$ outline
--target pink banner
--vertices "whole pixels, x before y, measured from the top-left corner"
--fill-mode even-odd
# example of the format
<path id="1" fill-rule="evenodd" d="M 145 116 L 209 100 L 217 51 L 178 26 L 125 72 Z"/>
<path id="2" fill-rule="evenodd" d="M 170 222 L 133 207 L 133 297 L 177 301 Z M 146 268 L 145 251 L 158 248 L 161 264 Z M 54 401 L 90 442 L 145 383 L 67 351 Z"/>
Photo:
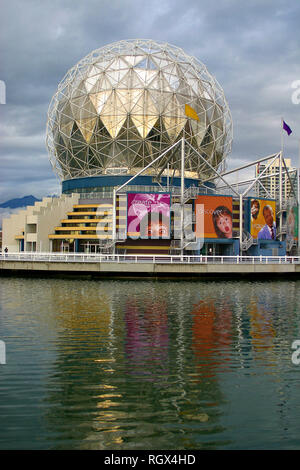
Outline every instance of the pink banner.
<path id="1" fill-rule="evenodd" d="M 127 229 L 128 237 L 136 239 L 137 238 L 141 238 L 145 239 L 150 238 L 170 238 L 170 194 L 166 193 L 127 193 Z"/>

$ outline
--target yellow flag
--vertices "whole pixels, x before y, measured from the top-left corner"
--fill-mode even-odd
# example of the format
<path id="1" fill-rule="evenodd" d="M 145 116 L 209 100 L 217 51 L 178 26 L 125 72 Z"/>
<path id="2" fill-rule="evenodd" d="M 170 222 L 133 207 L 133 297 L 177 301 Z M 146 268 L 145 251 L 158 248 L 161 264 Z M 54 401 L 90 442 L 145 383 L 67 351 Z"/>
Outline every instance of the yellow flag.
<path id="1" fill-rule="evenodd" d="M 186 104 L 185 107 L 185 112 L 186 116 L 187 116 L 195 120 L 199 121 L 199 118 L 196 112 L 193 108 Z"/>

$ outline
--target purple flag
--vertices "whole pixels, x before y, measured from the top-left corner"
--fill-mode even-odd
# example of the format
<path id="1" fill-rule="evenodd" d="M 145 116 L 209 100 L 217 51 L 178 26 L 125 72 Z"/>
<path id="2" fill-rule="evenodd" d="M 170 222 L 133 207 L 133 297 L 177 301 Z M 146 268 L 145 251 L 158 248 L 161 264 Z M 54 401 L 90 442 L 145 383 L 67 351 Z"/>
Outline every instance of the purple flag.
<path id="1" fill-rule="evenodd" d="M 289 136 L 292 132 L 291 128 L 287 125 L 285 121 L 283 121 L 283 128 L 287 133 Z"/>

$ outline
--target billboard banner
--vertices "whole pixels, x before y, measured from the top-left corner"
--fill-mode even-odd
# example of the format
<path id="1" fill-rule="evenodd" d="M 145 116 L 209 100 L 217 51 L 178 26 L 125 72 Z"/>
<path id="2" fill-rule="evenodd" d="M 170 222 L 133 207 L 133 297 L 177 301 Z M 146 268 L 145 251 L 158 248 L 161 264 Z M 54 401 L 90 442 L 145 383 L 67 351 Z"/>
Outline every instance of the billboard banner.
<path id="1" fill-rule="evenodd" d="M 161 238 L 166 239 L 170 239 L 170 210 L 171 200 L 170 193 L 127 193 L 127 237 L 134 239 L 140 238 L 145 239 L 157 239 Z"/>
<path id="2" fill-rule="evenodd" d="M 288 207 L 287 212 L 287 220 L 286 218 L 287 226 L 287 233 L 286 237 L 288 240 L 292 240 L 297 241 L 298 239 L 298 209 L 297 202 L 293 201 L 291 201 Z"/>
<path id="3" fill-rule="evenodd" d="M 203 227 L 196 226 L 196 232 L 197 238 L 224 238 L 228 239 L 232 238 L 232 197 L 228 196 L 214 196 L 202 195 L 197 197 L 195 202 L 196 212 L 196 220 L 203 218 Z"/>
<path id="4" fill-rule="evenodd" d="M 256 239 L 263 240 L 276 240 L 276 203 L 274 200 L 254 199 L 250 199 L 250 232 L 252 237 Z"/>

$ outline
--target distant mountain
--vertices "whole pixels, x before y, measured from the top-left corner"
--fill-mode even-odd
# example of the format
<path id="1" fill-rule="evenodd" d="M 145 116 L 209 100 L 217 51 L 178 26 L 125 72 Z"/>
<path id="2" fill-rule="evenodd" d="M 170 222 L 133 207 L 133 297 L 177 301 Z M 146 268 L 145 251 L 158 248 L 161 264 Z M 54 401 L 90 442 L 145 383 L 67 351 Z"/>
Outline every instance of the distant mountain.
<path id="1" fill-rule="evenodd" d="M 21 198 L 17 198 L 9 200 L 1 204 L 0 203 L 0 208 L 7 208 L 14 209 L 20 207 L 31 206 L 35 204 L 35 202 L 39 201 L 41 200 L 31 195 L 27 196 L 25 196 Z"/>

